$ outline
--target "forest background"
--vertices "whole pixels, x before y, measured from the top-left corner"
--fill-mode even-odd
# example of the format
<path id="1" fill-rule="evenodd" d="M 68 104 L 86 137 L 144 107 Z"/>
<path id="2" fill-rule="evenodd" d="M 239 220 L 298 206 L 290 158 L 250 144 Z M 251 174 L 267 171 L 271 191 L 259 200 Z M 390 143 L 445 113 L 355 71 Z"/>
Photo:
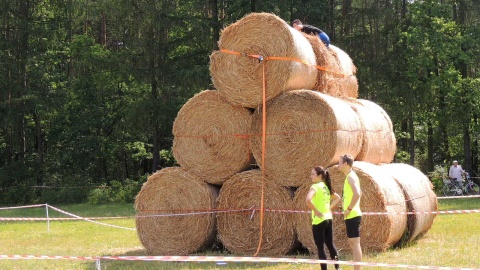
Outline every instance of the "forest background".
<path id="1" fill-rule="evenodd" d="M 209 55 L 218 48 L 217 42 L 222 29 L 251 12 L 272 12 L 289 23 L 296 18 L 323 29 L 330 36 L 332 43 L 348 53 L 358 69 L 359 98 L 375 101 L 386 110 L 393 122 L 398 145 L 394 162 L 409 163 L 429 175 L 446 169 L 455 158 L 474 176 L 479 174 L 480 105 L 480 0 L 276 0 L 202 0 L 0 0 L 0 182 L 0 204 L 14 204 L 38 202 L 131 201 L 148 175 L 162 168 L 176 165 L 171 153 L 173 122 L 181 106 L 197 92 L 213 88 L 209 72 Z"/>

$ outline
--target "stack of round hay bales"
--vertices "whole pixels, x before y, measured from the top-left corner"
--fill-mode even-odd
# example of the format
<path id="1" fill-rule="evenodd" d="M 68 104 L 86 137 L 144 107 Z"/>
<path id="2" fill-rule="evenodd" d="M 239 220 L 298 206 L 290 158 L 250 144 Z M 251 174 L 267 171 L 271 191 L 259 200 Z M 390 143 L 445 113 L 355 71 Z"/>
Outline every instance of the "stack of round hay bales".
<path id="1" fill-rule="evenodd" d="M 268 100 L 286 91 L 296 89 L 311 89 L 316 85 L 317 73 L 315 55 L 311 46 L 305 37 L 298 31 L 289 26 L 284 20 L 272 14 L 266 13 L 252 13 L 223 29 L 219 42 L 219 48 L 246 54 L 261 55 L 265 57 L 272 56 L 298 59 L 310 64 L 308 65 L 296 61 L 286 60 L 274 60 L 265 62 L 266 98 Z M 263 65 L 258 59 L 225 53 L 217 50 L 210 56 L 210 71 L 214 86 L 230 103 L 246 107 L 255 108 L 262 104 L 262 97 Z"/>
<path id="2" fill-rule="evenodd" d="M 337 163 L 340 155 L 346 153 L 351 153 L 354 157 L 360 152 L 363 138 L 360 121 L 357 115 L 347 103 L 331 96 L 310 90 L 293 90 L 285 93 L 268 102 L 266 114 L 266 131 L 267 135 L 266 142 L 265 165 L 264 169 L 268 178 L 283 186 L 300 186 L 309 176 L 312 167 L 318 165 L 326 167 Z M 260 136 L 262 128 L 262 111 L 260 108 L 254 115 L 252 123 L 251 149 L 256 161 L 260 163 L 262 156 L 262 137 Z"/>
<path id="3" fill-rule="evenodd" d="M 360 205 L 362 212 L 374 212 L 387 213 L 380 215 L 363 215 L 361 226 L 361 239 L 362 249 L 368 251 L 384 251 L 389 247 L 395 245 L 402 237 L 406 228 L 407 222 L 405 197 L 401 188 L 391 176 L 383 171 L 380 166 L 365 162 L 354 161 L 353 169 L 359 177 L 362 194 Z M 341 249 L 351 249 L 348 245 L 343 215 L 334 215 L 334 236 L 336 246 Z M 329 167 L 333 187 L 338 194 L 342 194 L 345 176 L 338 168 L 338 166 Z M 301 228 L 296 231 L 306 230 Z"/>
<path id="4" fill-rule="evenodd" d="M 322 70 L 318 70 L 317 75 L 317 81 L 315 85 L 311 90 L 316 90 L 332 96 L 344 96 L 343 91 L 343 86 L 339 80 L 343 78 L 344 74 L 343 74 L 337 59 L 329 49 L 325 45 L 319 38 L 317 35 L 311 35 L 303 33 L 303 34 L 307 39 L 310 43 L 314 52 L 317 64 L 318 66 L 324 69 Z"/>
<path id="5" fill-rule="evenodd" d="M 402 239 L 400 245 L 408 243 L 413 241 L 425 233 L 431 228 L 434 219 L 436 215 L 432 213 L 427 215 L 425 212 L 437 211 L 438 207 L 436 195 L 433 191 L 430 180 L 419 170 L 414 167 L 407 164 L 395 163 L 393 164 L 384 164 L 380 166 L 384 171 L 384 173 L 392 176 L 401 187 L 405 195 L 407 210 L 409 212 L 424 212 L 417 214 L 409 214 L 407 218 L 407 227 Z"/>
<path id="6" fill-rule="evenodd" d="M 161 170 L 150 176 L 135 199 L 137 233 L 143 245 L 149 254 L 162 255 L 181 255 L 193 253 L 211 247 L 216 238 L 216 221 L 214 215 L 208 212 L 215 207 L 218 192 L 218 188 L 208 184 L 179 167 L 169 167 Z M 199 212 L 207 212 L 206 214 L 197 214 Z"/>
<path id="7" fill-rule="evenodd" d="M 254 162 L 250 149 L 248 137 L 252 116 L 251 111 L 247 108 L 230 104 L 214 90 L 207 90 L 196 95 L 183 105 L 176 118 L 173 127 L 174 140 L 173 145 L 173 155 L 180 166 L 186 170 L 195 174 L 203 180 L 212 184 L 220 184 L 236 173 L 248 169 Z"/>
<path id="8" fill-rule="evenodd" d="M 344 98 L 343 100 L 350 104 L 353 109 L 357 114 L 362 124 L 363 137 L 362 148 L 355 159 L 359 161 L 363 161 L 375 164 L 388 163 L 392 161 L 395 155 L 396 149 L 396 141 L 392 124 L 390 119 L 384 110 L 376 104 L 370 101 L 360 99 Z"/>
<path id="9" fill-rule="evenodd" d="M 337 80 L 337 84 L 341 85 L 341 90 L 337 95 L 356 98 L 358 97 L 358 81 L 356 75 L 356 68 L 352 60 L 349 55 L 339 48 L 333 45 L 329 46 L 330 51 L 334 56 L 337 60 L 338 65 L 339 64 L 341 72 L 344 74 L 344 77 Z"/>
<path id="10" fill-rule="evenodd" d="M 173 127 L 173 154 L 180 167 L 166 168 L 150 176 L 135 201 L 137 229 L 140 240 L 150 254 L 161 255 L 177 255 L 190 254 L 209 247 L 214 243 L 218 229 L 218 237 L 229 251 L 235 254 L 253 255 L 259 245 L 261 224 L 259 210 L 262 200 L 266 209 L 306 209 L 305 198 L 310 186 L 309 175 L 312 167 L 319 165 L 326 167 L 336 164 L 340 155 L 348 153 L 355 157 L 354 169 L 360 177 L 362 192 L 361 207 L 364 212 L 385 212 L 389 215 L 365 215 L 362 222 L 362 249 L 367 250 L 382 251 L 401 240 L 410 241 L 427 232 L 433 221 L 433 216 L 409 216 L 407 233 L 407 216 L 394 213 L 409 211 L 436 210 L 436 198 L 422 173 L 396 165 L 373 165 L 392 160 L 396 150 L 392 123 L 386 112 L 378 105 L 370 101 L 358 99 L 358 85 L 352 60 L 344 51 L 332 45 L 327 49 L 317 36 L 304 35 L 273 14 L 263 13 L 251 13 L 223 30 L 219 43 L 220 51 L 212 53 L 210 67 L 213 84 L 217 90 L 206 90 L 194 96 L 179 111 Z M 309 214 L 294 214 L 283 211 L 265 211 L 259 255 L 280 256 L 289 253 L 296 245 L 296 236 L 312 253 L 316 253 Z M 348 249 L 343 216 L 334 215 L 335 243 L 340 249 Z M 330 170 L 335 190 L 341 194 L 345 177 L 335 165 Z M 266 86 L 266 123 L 263 123 L 262 101 L 264 82 Z M 262 127 L 266 125 L 266 149 L 262 154 Z M 266 58 L 263 62 L 247 55 L 260 55 Z M 299 187 L 294 198 L 289 187 Z M 412 178 L 422 184 L 416 191 Z M 258 164 L 264 170 L 247 170 Z M 220 209 L 215 218 L 209 209 Z M 265 166 L 260 164 L 265 153 Z M 400 171 L 406 171 L 409 176 L 404 176 Z M 263 183 L 264 187 L 263 199 L 261 193 Z"/>
<path id="11" fill-rule="evenodd" d="M 236 174 L 224 183 L 220 191 L 218 202 L 218 208 L 227 212 L 222 213 L 217 214 L 217 224 L 219 237 L 221 241 L 228 250 L 235 254 L 243 254 L 250 255 L 255 253 L 257 249 L 260 237 L 260 211 L 254 209 L 259 209 L 262 198 L 262 174 L 260 170 L 251 170 Z M 296 240 L 292 214 L 278 212 L 264 211 L 262 246 L 258 254 L 270 256 L 284 255 L 291 251 L 294 246 Z M 292 199 L 290 190 L 267 180 L 264 184 L 264 207 L 268 209 L 292 209 Z M 237 211 L 241 209 L 252 209 L 249 211 Z M 232 209 L 234 212 L 227 211 Z"/>

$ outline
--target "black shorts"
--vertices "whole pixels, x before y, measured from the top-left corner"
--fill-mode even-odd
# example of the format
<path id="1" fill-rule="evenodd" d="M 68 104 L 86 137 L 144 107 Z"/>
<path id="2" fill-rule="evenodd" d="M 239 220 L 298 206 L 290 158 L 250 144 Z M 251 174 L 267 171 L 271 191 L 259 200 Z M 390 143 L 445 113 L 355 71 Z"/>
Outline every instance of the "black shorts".
<path id="1" fill-rule="evenodd" d="M 346 219 L 345 222 L 347 234 L 348 239 L 349 238 L 355 238 L 360 237 L 360 226 L 362 217 L 360 216 L 349 219 Z"/>

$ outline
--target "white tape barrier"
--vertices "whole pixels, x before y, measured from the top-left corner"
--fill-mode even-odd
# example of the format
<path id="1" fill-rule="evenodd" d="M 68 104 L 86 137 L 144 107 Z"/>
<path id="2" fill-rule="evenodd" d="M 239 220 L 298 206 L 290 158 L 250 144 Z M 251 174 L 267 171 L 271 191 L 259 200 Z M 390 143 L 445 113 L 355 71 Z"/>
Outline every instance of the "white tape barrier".
<path id="1" fill-rule="evenodd" d="M 77 218 L 76 217 L 66 218 L 20 218 L 6 217 L 4 218 L 0 217 L 0 221 L 51 221 L 75 221 L 82 220 L 86 219 L 81 217 Z M 117 219 L 121 219 L 136 218 L 133 216 L 126 216 L 122 217 L 88 217 L 89 220 L 102 220 Z"/>
<path id="2" fill-rule="evenodd" d="M 43 207 L 47 205 L 45 204 L 37 204 L 35 205 L 20 206 L 10 207 L 4 207 L 0 208 L 0 210 L 8 210 L 15 209 L 30 208 L 34 208 Z"/>
<path id="3" fill-rule="evenodd" d="M 460 270 L 471 270 L 480 269 L 480 268 L 468 268 L 450 267 L 428 266 L 381 263 L 362 262 L 342 261 L 324 260 L 308 259 L 288 258 L 256 257 L 204 256 L 101 256 L 97 257 L 93 256 L 57 256 L 35 255 L 0 255 L 0 259 L 21 260 L 38 259 L 49 260 L 95 260 L 98 267 L 100 260 L 131 261 L 151 261 L 174 262 L 214 262 L 218 263 L 235 262 L 273 263 L 286 263 L 309 264 L 317 264 L 324 263 L 329 264 L 352 265 L 379 267 L 399 268 L 422 269 Z"/>
<path id="4" fill-rule="evenodd" d="M 465 196 L 461 195 L 463 196 L 449 196 L 441 197 L 437 197 L 437 199 L 461 199 L 476 198 L 480 198 L 480 195 L 463 195 Z"/>
<path id="5" fill-rule="evenodd" d="M 131 228 L 120 226 L 100 222 L 93 220 L 89 218 L 80 217 L 80 216 L 70 213 L 55 207 L 49 205 L 49 209 L 50 208 L 59 212 L 76 218 L 79 219 L 90 222 L 100 225 L 105 226 L 122 229 L 131 230 L 136 230 L 135 228 Z"/>
<path id="6" fill-rule="evenodd" d="M 248 208 L 250 209 L 227 210 L 217 210 L 193 212 L 161 214 L 143 215 L 132 216 L 110 217 L 91 217 L 85 218 L 49 205 L 38 205 L 41 206 L 46 206 L 61 213 L 71 216 L 71 218 L 50 218 L 47 213 L 47 218 L 30 218 L 7 217 L 0 217 L 0 221 L 60 221 L 83 220 L 107 226 L 134 230 L 133 228 L 129 228 L 98 222 L 94 220 L 118 219 L 139 218 L 170 217 L 183 216 L 187 216 L 209 214 L 231 213 L 240 212 L 248 213 L 252 212 L 252 216 L 256 211 L 260 211 L 262 209 L 256 209 Z M 419 215 L 442 214 L 463 214 L 480 213 L 480 209 L 473 209 L 471 210 L 454 210 L 432 211 L 404 212 L 363 212 L 362 215 Z M 310 214 L 310 211 L 304 210 L 294 210 L 272 209 L 265 209 L 266 212 L 293 213 L 297 213 Z M 339 215 L 343 215 L 343 212 L 333 212 L 333 214 Z M 18 209 L 23 207 L 14 207 Z M 31 205 L 26 207 L 32 207 Z"/>
<path id="7" fill-rule="evenodd" d="M 129 230 L 136 230 L 135 228 L 131 228 L 104 223 L 96 221 L 94 220 L 103 219 L 119 219 L 134 218 L 132 217 L 101 217 L 85 218 L 68 212 L 52 206 L 47 204 L 40 204 L 36 205 L 20 206 L 12 207 L 8 207 L 0 208 L 0 210 L 5 210 L 25 208 L 42 207 L 47 207 L 47 218 L 20 218 L 4 217 L 0 217 L 0 221 L 48 221 L 46 222 L 53 221 L 79 220 L 91 222 L 99 225 Z M 50 218 L 48 212 L 48 208 L 52 209 L 59 212 L 72 217 L 73 218 Z"/>

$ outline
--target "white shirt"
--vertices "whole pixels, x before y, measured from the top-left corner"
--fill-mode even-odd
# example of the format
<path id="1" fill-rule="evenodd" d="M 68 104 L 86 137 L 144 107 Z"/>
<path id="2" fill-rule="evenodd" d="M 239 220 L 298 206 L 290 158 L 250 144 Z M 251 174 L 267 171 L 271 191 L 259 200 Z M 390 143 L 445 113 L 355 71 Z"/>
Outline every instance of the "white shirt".
<path id="1" fill-rule="evenodd" d="M 452 165 L 450 168 L 449 172 L 449 176 L 452 178 L 456 178 L 456 181 L 461 181 L 463 180 L 462 176 L 463 170 L 461 166 L 462 165 L 456 165 L 458 166 Z"/>

